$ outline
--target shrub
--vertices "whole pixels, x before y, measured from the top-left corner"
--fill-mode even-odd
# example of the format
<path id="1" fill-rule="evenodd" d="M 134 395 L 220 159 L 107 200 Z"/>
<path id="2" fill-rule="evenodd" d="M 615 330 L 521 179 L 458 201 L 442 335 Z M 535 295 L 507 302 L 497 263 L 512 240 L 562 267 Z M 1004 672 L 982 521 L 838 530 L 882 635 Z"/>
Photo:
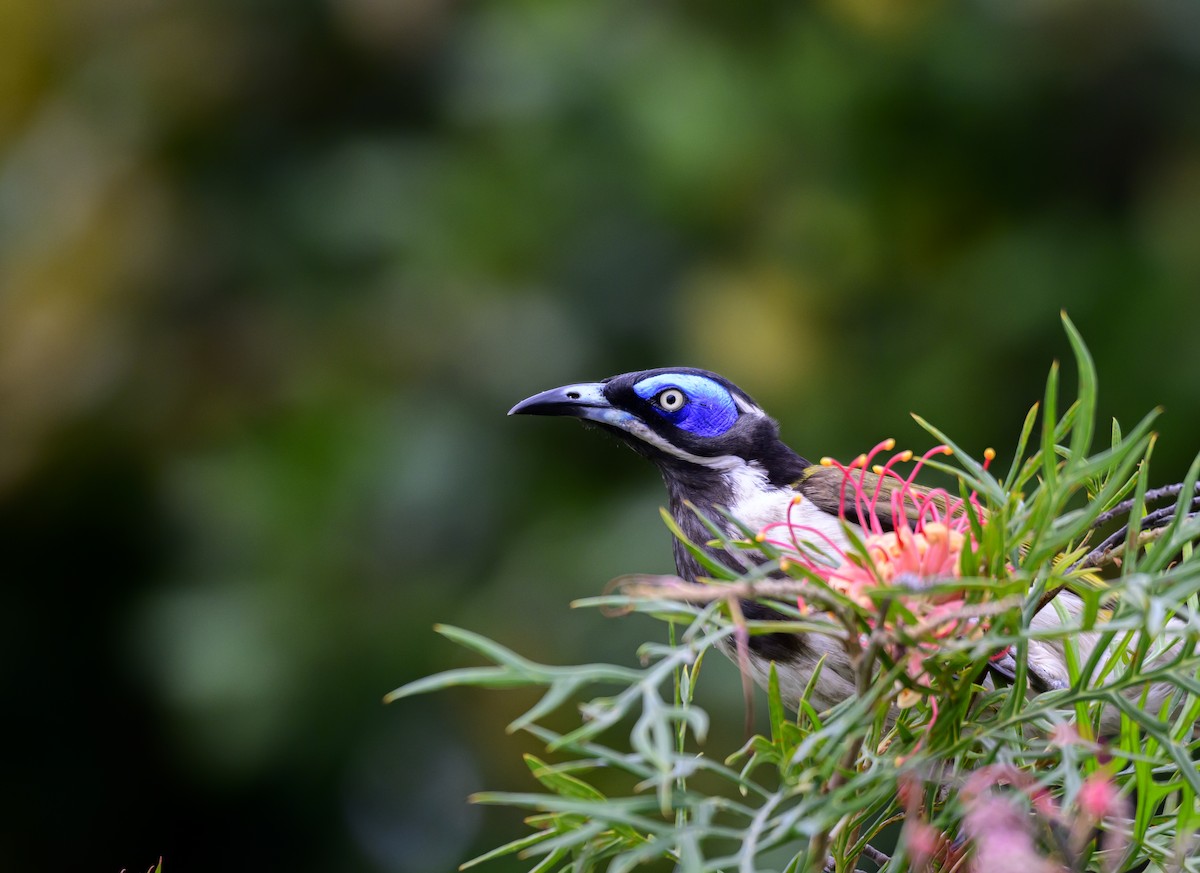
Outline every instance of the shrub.
<path id="1" fill-rule="evenodd" d="M 1059 371 L 1051 368 L 1043 402 L 1030 410 L 1005 476 L 967 454 L 937 428 L 917 419 L 942 446 L 917 461 L 953 476 L 953 492 L 917 491 L 904 452 L 872 470 L 877 451 L 845 465 L 827 462 L 843 476 L 848 517 L 863 524 L 847 552 L 831 555 L 813 532 L 783 524 L 725 544 L 764 553 L 770 561 L 740 578 L 714 562 L 711 579 L 697 586 L 674 578 L 633 577 L 587 606 L 647 613 L 667 623 L 666 641 L 641 646 L 641 668 L 598 664 L 561 667 L 536 664 L 477 634 L 445 626 L 438 631 L 492 663 L 420 679 L 389 694 L 389 700 L 456 685 L 545 687 L 544 697 L 512 725 L 545 743 L 546 759 L 526 756 L 539 792 L 479 794 L 475 801 L 528 809 L 531 832 L 469 863 L 519 852 L 536 871 L 605 869 L 619 873 L 663 858 L 682 871 L 755 870 L 770 862 L 786 870 L 886 870 L 1200 870 L 1200 782 L 1194 726 L 1200 716 L 1197 520 L 1194 514 L 1199 459 L 1179 486 L 1149 490 L 1153 412 L 1126 433 L 1114 422 L 1106 446 L 1094 452 L 1096 377 L 1090 355 L 1070 322 L 1064 319 L 1079 369 L 1078 398 L 1059 416 Z M 811 700 L 812 682 L 800 701 L 785 701 L 774 667 L 768 677 L 769 730 L 728 755 L 704 747 L 708 716 L 693 700 L 702 663 L 715 646 L 746 658 L 746 635 L 771 632 L 820 633 L 839 641 L 853 664 L 856 694 L 822 712 Z M 738 598 L 759 598 L 789 617 L 787 622 L 746 622 Z M 886 539 L 870 520 L 890 507 L 915 517 Z M 544 726 L 545 717 L 577 704 L 579 722 L 565 733 Z M 604 794 L 592 784 L 597 771 L 623 775 L 623 791 Z M 1063 676 L 1046 691 L 1045 659 L 1056 658 Z M 1011 683 L 986 678 L 1007 663 Z"/>

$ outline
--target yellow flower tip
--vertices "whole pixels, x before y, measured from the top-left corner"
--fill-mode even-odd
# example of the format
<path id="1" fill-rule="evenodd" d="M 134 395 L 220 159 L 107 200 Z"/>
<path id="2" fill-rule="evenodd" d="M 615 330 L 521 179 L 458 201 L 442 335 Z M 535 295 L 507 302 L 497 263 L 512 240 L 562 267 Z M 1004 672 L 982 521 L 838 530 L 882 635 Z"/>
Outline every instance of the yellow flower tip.
<path id="1" fill-rule="evenodd" d="M 867 462 L 866 454 L 861 454 L 855 458 L 850 467 L 865 467 Z"/>
<path id="2" fill-rule="evenodd" d="M 948 456 L 953 455 L 953 449 L 949 446 L 941 446 L 941 454 Z"/>
<path id="3" fill-rule="evenodd" d="M 803 502 L 803 496 L 798 494 L 793 497 L 791 501 L 791 505 L 796 506 Z"/>
<path id="4" fill-rule="evenodd" d="M 912 460 L 913 456 L 913 452 L 910 450 L 905 450 L 899 454 L 898 457 L 901 462 L 908 462 Z"/>
<path id="5" fill-rule="evenodd" d="M 755 542 L 760 543 L 764 542 L 766 538 L 764 532 L 759 532 L 755 537 Z"/>
<path id="6" fill-rule="evenodd" d="M 996 451 L 992 448 L 989 447 L 984 450 L 984 458 L 988 461 L 994 460 L 996 456 Z"/>
<path id="7" fill-rule="evenodd" d="M 791 568 L 791 562 L 784 558 L 780 561 L 780 570 L 783 572 L 788 572 Z"/>
<path id="8" fill-rule="evenodd" d="M 833 460 L 830 456 L 825 456 L 820 459 L 819 464 L 822 466 L 829 467 L 833 465 Z"/>
<path id="9" fill-rule="evenodd" d="M 883 475 L 884 469 L 882 465 L 877 464 L 872 467 L 872 472 L 877 475 Z"/>
<path id="10" fill-rule="evenodd" d="M 883 450 L 887 451 L 891 451 L 895 448 L 896 442 L 894 438 L 887 438 L 882 444 Z"/>

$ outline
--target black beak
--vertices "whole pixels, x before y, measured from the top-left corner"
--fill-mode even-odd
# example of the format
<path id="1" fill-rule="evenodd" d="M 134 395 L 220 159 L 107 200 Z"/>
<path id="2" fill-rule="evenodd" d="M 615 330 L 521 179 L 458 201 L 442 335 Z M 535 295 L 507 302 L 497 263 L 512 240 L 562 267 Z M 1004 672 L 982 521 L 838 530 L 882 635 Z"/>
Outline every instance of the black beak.
<path id="1" fill-rule="evenodd" d="M 591 382 L 568 385 L 541 392 L 522 401 L 509 410 L 509 415 L 521 414 L 570 416 L 608 422 L 615 411 L 603 393 L 604 383 Z"/>

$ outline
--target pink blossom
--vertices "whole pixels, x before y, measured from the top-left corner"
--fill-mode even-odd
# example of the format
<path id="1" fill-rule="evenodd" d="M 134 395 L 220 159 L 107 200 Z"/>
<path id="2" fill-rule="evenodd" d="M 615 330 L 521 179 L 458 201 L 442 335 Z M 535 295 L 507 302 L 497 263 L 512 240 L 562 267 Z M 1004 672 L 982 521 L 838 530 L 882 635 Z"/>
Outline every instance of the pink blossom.
<path id="1" fill-rule="evenodd" d="M 1097 772 L 1086 777 L 1076 796 L 1076 802 L 1083 813 L 1095 821 L 1119 811 L 1121 807 L 1120 792 L 1104 773 Z"/>
<path id="2" fill-rule="evenodd" d="M 929 869 L 934 858 L 948 849 L 949 842 L 942 832 L 920 819 L 909 818 L 905 820 L 903 836 L 906 853 L 914 870 Z"/>
<path id="3" fill-rule="evenodd" d="M 966 502 L 943 489 L 926 489 L 914 485 L 916 475 L 931 457 L 952 452 L 947 446 L 938 446 L 918 458 L 906 476 L 896 468 L 913 460 L 912 451 L 894 453 L 883 465 L 872 465 L 878 455 L 895 447 L 889 438 L 847 465 L 825 457 L 821 463 L 842 472 L 839 518 L 855 522 L 861 530 L 865 555 L 841 546 L 820 531 L 794 521 L 790 510 L 786 521 L 763 528 L 757 539 L 786 550 L 785 567 L 795 563 L 862 607 L 873 608 L 872 591 L 888 587 L 907 593 L 898 598 L 915 618 L 915 625 L 903 628 L 910 635 L 919 630 L 921 638 L 901 652 L 911 685 L 902 689 L 896 700 L 901 707 L 912 706 L 922 696 L 915 688 L 930 686 L 925 659 L 938 650 L 937 639 L 981 631 L 985 625 L 979 620 L 960 617 L 967 600 L 962 592 L 927 594 L 922 591 L 932 584 L 960 578 L 965 547 L 975 547 L 971 521 L 982 527 L 983 513 L 974 494 Z M 990 449 L 985 454 L 985 468 L 995 455 Z M 800 598 L 800 609 L 807 612 L 807 604 Z"/>
<path id="4" fill-rule="evenodd" d="M 1030 827 L 1030 817 L 1007 799 L 998 795 L 987 794 L 970 802 L 964 821 L 964 829 L 974 848 L 971 866 L 972 873 L 1060 873 L 1066 869 L 1045 857 L 1038 851 Z"/>

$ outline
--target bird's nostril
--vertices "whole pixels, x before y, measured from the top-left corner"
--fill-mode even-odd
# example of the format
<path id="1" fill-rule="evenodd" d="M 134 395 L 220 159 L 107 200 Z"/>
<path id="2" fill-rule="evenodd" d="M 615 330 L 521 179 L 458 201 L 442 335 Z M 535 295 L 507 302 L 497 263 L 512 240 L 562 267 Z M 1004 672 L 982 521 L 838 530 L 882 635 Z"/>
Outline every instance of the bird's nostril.
<path id="1" fill-rule="evenodd" d="M 567 398 L 575 400 L 580 399 L 580 393 L 576 391 L 567 391 Z"/>

